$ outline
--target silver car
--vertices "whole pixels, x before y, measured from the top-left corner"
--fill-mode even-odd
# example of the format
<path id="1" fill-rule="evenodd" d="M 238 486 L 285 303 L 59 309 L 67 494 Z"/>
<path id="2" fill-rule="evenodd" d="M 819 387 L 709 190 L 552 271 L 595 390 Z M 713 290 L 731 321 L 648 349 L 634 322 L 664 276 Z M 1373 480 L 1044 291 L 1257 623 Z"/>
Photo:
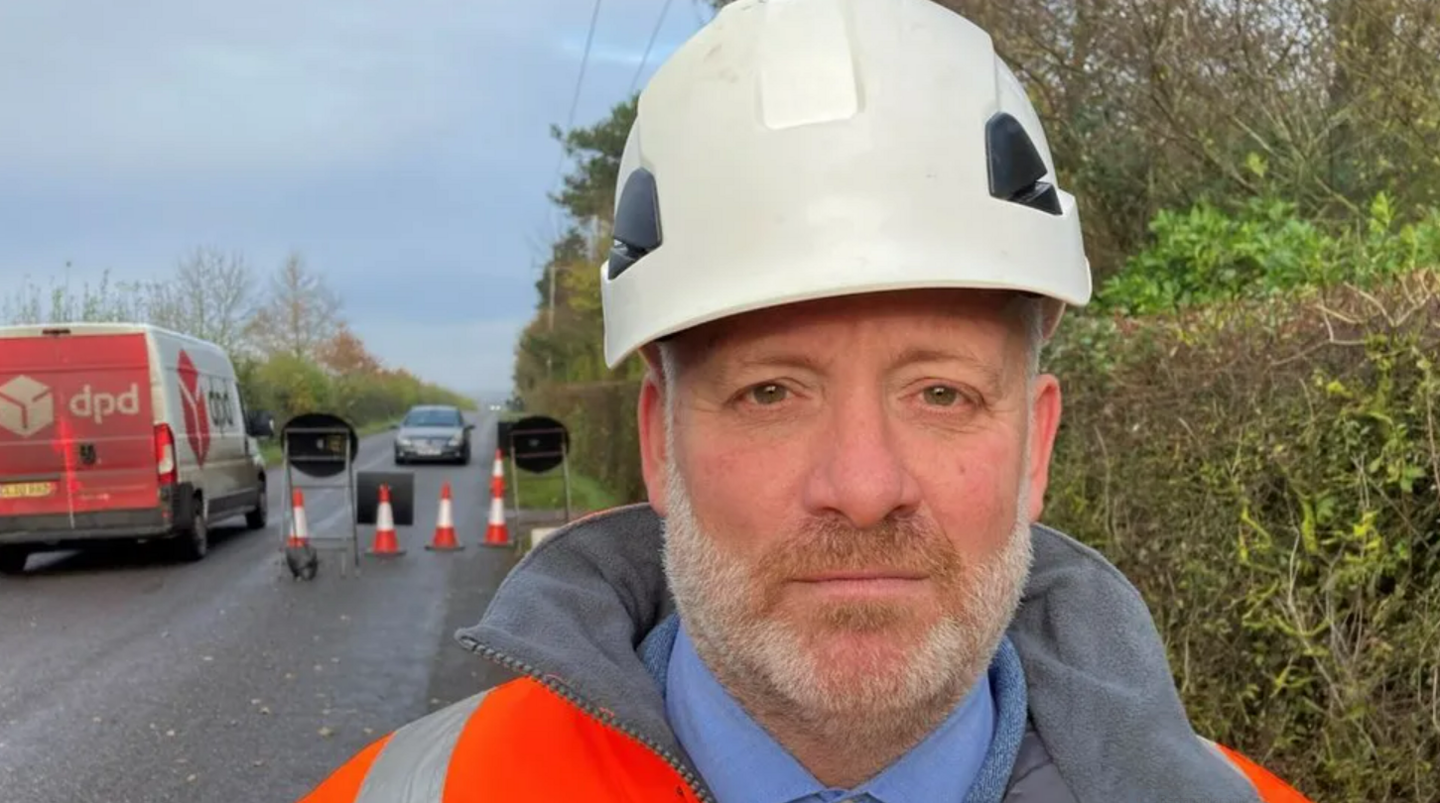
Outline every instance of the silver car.
<path id="1" fill-rule="evenodd" d="M 469 464 L 471 455 L 471 443 L 470 434 L 475 425 L 467 423 L 459 408 L 443 405 L 423 405 L 413 407 L 398 426 L 395 439 L 394 456 L 397 465 L 421 461 L 448 461 Z"/>

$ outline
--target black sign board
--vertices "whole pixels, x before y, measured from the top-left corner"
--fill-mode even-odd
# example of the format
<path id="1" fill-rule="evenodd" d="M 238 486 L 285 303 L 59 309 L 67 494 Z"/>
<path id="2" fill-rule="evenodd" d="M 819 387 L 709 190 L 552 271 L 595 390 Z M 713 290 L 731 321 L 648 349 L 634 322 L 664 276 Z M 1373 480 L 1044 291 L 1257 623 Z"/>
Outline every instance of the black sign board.
<path id="1" fill-rule="evenodd" d="M 497 422 L 497 445 L 504 456 L 508 457 L 510 453 L 510 433 L 513 422 L 508 420 L 502 420 Z"/>
<path id="2" fill-rule="evenodd" d="M 378 520 L 379 496 L 379 486 L 386 485 L 389 491 L 393 522 L 397 527 L 414 525 L 415 490 L 414 474 L 410 472 L 378 472 L 360 472 L 357 477 L 356 506 L 356 520 L 358 524 L 376 524 Z"/>
<path id="3" fill-rule="evenodd" d="M 358 453 L 359 445 L 358 435 L 350 424 L 340 417 L 324 413 L 307 413 L 291 418 L 280 433 L 289 464 L 296 470 L 308 476 L 318 478 L 332 477 L 345 472 Z"/>
<path id="4" fill-rule="evenodd" d="M 520 469 L 534 473 L 542 473 L 561 465 L 569 448 L 568 430 L 560 421 L 544 416 L 531 416 L 509 424 L 508 441 L 515 464 Z"/>

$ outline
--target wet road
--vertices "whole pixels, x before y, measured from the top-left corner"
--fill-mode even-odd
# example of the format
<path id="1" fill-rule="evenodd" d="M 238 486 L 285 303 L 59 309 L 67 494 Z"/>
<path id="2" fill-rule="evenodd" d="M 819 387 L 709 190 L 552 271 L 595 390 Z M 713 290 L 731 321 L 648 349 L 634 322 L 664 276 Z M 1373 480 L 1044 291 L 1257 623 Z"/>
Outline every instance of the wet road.
<path id="1" fill-rule="evenodd" d="M 451 638 L 455 629 L 476 622 L 513 560 L 513 550 L 478 547 L 486 522 L 495 419 L 483 415 L 474 433 L 474 459 L 468 467 L 409 466 L 416 476 L 415 525 L 398 529 L 405 556 L 387 561 L 362 556 L 362 576 L 342 577 L 332 556 L 314 582 L 294 582 L 281 564 L 283 510 L 278 472 L 271 481 L 271 525 L 266 531 L 246 532 L 240 520 L 215 526 L 211 554 L 196 565 L 173 563 L 155 548 L 33 557 L 26 576 L 0 578 L 0 801 L 7 803 L 285 803 L 296 800 L 369 741 L 429 711 L 505 679 L 504 671 L 462 650 Z M 452 482 L 456 523 L 465 551 L 438 554 L 424 549 L 433 534 L 441 483 Z M 314 538 L 348 528 L 341 491 L 306 493 L 306 511 Z M 360 470 L 393 470 L 391 434 L 364 439 L 357 465 Z M 370 545 L 374 528 L 361 526 L 361 550 Z"/>

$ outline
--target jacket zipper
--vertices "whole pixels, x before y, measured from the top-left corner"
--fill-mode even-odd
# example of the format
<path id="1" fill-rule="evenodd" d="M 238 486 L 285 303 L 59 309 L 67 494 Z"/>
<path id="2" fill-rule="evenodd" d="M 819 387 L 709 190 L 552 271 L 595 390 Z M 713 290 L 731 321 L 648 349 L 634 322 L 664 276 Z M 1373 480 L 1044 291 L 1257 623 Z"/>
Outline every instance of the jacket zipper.
<path id="1" fill-rule="evenodd" d="M 578 708 L 584 713 L 601 724 L 616 730 L 641 744 L 663 760 L 678 773 L 693 796 L 702 803 L 717 803 L 704 789 L 700 781 L 675 755 L 636 730 L 626 725 L 612 716 L 608 716 L 597 707 L 579 697 L 564 686 L 544 675 L 535 668 L 468 637 L 460 637 L 461 643 L 472 651 L 513 671 L 519 672 L 543 685 L 550 691 Z"/>

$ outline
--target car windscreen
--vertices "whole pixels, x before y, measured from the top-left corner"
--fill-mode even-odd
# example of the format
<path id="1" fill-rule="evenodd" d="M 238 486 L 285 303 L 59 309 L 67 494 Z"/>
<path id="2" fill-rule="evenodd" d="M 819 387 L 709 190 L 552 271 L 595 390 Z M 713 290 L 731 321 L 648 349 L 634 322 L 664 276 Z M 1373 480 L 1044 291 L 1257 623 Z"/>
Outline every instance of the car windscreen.
<path id="1" fill-rule="evenodd" d="M 456 412 L 448 410 L 423 410 L 421 411 L 414 411 L 407 415 L 403 422 L 403 427 L 457 427 L 462 426 L 461 416 Z"/>

